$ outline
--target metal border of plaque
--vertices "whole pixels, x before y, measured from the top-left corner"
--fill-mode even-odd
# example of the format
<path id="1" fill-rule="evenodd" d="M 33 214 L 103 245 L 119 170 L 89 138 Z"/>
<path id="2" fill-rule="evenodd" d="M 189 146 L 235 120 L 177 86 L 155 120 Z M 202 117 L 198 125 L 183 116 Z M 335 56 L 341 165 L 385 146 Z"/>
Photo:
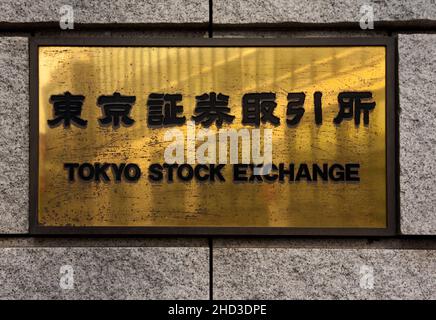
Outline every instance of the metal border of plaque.
<path id="1" fill-rule="evenodd" d="M 398 191 L 399 170 L 398 157 L 398 122 L 396 82 L 396 39 L 392 37 L 346 38 L 316 38 L 294 39 L 162 39 L 122 38 L 42 38 L 30 38 L 29 50 L 30 54 L 30 223 L 30 233 L 45 235 L 61 234 L 68 235 L 78 234 L 85 235 L 180 235 L 227 236 L 231 235 L 268 236 L 308 235 L 317 236 L 392 236 L 397 234 L 399 192 Z M 39 144 L 39 99 L 38 50 L 40 46 L 121 47 L 309 47 L 384 46 L 386 50 L 386 122 L 385 126 L 386 148 L 386 207 L 387 219 L 386 228 L 324 228 L 270 227 L 225 227 L 181 226 L 105 227 L 45 226 L 38 224 L 38 218 Z"/>

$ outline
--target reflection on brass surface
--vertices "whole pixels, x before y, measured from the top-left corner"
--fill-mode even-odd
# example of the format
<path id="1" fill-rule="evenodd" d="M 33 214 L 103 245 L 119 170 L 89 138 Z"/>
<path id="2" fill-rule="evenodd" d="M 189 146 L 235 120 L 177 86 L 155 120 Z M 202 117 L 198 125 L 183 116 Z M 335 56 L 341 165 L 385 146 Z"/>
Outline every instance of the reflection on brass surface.
<path id="1" fill-rule="evenodd" d="M 39 167 L 38 222 L 43 226 L 232 226 L 358 228 L 386 228 L 385 66 L 386 54 L 383 46 L 329 47 L 59 47 L 41 46 L 39 50 Z M 150 182 L 147 176 L 150 163 L 164 163 L 164 149 L 169 143 L 162 139 L 166 128 L 149 128 L 147 124 L 147 97 L 152 93 L 182 93 L 183 114 L 189 120 L 194 113 L 196 95 L 211 92 L 223 93 L 229 96 L 229 106 L 235 118 L 232 124 L 224 123 L 223 128 L 254 128 L 242 125 L 242 95 L 252 92 L 275 92 L 277 105 L 274 114 L 280 118 L 280 125 L 261 124 L 260 129 L 273 128 L 273 163 L 360 163 L 360 182 L 312 182 L 236 183 L 232 181 L 232 164 L 225 165 L 225 182 L 174 181 Z M 83 181 L 67 182 L 67 172 L 62 165 L 67 162 L 138 163 L 143 173 L 136 183 Z M 371 112 L 369 125 L 356 126 L 352 120 L 336 125 L 332 122 L 338 112 L 338 94 L 345 91 L 371 91 L 377 107 Z M 51 95 L 62 94 L 67 91 L 85 97 L 81 117 L 88 121 L 86 128 L 58 126 L 51 128 L 46 121 L 53 118 L 53 107 L 49 100 Z M 115 127 L 99 125 L 98 119 L 102 117 L 102 109 L 96 104 L 100 95 L 111 95 L 115 92 L 136 97 L 130 116 L 136 121 L 133 125 Z M 306 92 L 305 113 L 298 126 L 290 127 L 286 124 L 287 96 L 288 92 Z M 322 91 L 323 124 L 318 126 L 314 123 L 314 91 Z M 186 131 L 186 125 L 177 128 Z"/>

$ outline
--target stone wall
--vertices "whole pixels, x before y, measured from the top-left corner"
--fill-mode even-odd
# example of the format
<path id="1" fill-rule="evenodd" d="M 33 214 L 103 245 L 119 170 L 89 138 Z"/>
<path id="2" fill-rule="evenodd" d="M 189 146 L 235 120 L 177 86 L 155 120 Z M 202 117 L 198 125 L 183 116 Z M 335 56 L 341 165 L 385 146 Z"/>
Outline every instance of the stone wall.
<path id="1" fill-rule="evenodd" d="M 49 298 L 60 299 L 97 298 L 194 299 L 253 299 L 390 299 L 436 299 L 436 178 L 436 107 L 434 101 L 436 93 L 436 4 L 434 0 L 403 1 L 315 0 L 177 0 L 161 1 L 139 0 L 112 1 L 70 0 L 1 0 L 0 8 L 0 299 L 26 299 Z M 39 36 L 54 37 L 82 36 L 87 37 L 245 37 L 291 38 L 300 37 L 360 37 L 383 36 L 396 38 L 398 42 L 398 74 L 400 197 L 400 234 L 393 238 L 339 238 L 301 237 L 279 238 L 171 238 L 141 237 L 105 238 L 31 237 L 28 232 L 29 184 L 29 75 L 28 39 Z M 73 30 L 59 30 L 59 8 L 65 4 L 74 7 L 75 23 Z M 374 30 L 360 30 L 360 8 L 365 3 L 373 6 L 375 17 Z M 74 288 L 62 289 L 60 267 L 71 264 L 74 268 Z M 364 277 L 369 273 L 373 276 L 373 285 L 365 285 Z"/>

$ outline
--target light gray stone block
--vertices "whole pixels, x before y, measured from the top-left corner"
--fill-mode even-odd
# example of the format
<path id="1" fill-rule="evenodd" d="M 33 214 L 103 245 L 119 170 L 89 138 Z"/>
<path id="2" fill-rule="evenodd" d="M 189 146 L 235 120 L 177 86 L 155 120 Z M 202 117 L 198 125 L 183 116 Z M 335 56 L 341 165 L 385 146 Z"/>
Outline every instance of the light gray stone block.
<path id="1" fill-rule="evenodd" d="M 213 32 L 213 38 L 266 38 L 281 39 L 304 38 L 340 38 L 347 37 L 351 38 L 360 37 L 385 37 L 389 35 L 387 31 L 375 31 L 367 32 L 366 30 L 344 31 L 334 31 L 316 30 L 308 31 L 303 29 L 301 30 L 297 30 L 290 28 L 285 28 L 277 30 L 266 29 L 260 30 L 255 28 L 251 29 L 246 28 L 238 29 L 238 26 L 221 30 L 219 29 Z"/>
<path id="2" fill-rule="evenodd" d="M 200 29 L 187 29 L 181 28 L 176 26 L 173 28 L 164 28 L 136 30 L 112 29 L 110 31 L 104 30 L 94 29 L 90 31 L 79 31 L 75 30 L 65 31 L 52 29 L 35 32 L 35 37 L 51 37 L 76 38 L 80 37 L 85 38 L 113 38 L 117 39 L 122 38 L 144 38 L 149 39 L 158 38 L 207 38 L 208 36 L 207 31 Z"/>
<path id="3" fill-rule="evenodd" d="M 29 237 L 27 235 L 17 236 L 7 237 L 9 236 L 0 237 L 0 248 L 23 247 L 208 247 L 208 240 L 204 238 L 193 238 L 185 237 L 181 238 L 173 237 L 128 237 L 120 238 L 115 236 L 111 237 L 107 237 L 89 238 L 85 236 L 83 237 L 65 237 L 61 236 L 55 237 Z"/>
<path id="4" fill-rule="evenodd" d="M 208 0 L 167 0 L 163 1 L 145 0 L 124 0 L 120 1 L 112 0 L 71 0 L 67 1 L 61 0 L 2 0 L 0 3 L 0 23 L 21 23 L 58 22 L 63 14 L 59 10 L 64 5 L 70 5 L 74 10 L 74 22 L 85 24 L 118 23 L 133 23 L 140 24 L 163 23 L 204 23 L 208 21 Z"/>
<path id="5" fill-rule="evenodd" d="M 214 22 L 218 24 L 246 24 L 261 23 L 265 24 L 278 23 L 334 23 L 345 22 L 358 24 L 363 15 L 360 11 L 361 6 L 367 3 L 373 5 L 374 17 L 374 21 L 400 21 L 423 20 L 436 21 L 436 8 L 434 0 L 417 0 L 413 1 L 401 0 L 370 1 L 350 0 L 235 0 L 231 1 L 223 0 L 213 0 Z"/>
<path id="6" fill-rule="evenodd" d="M 222 248 L 214 250 L 214 299 L 436 299 L 436 250 L 401 250 L 379 249 L 372 250 L 360 249 L 316 249 L 252 248 Z"/>
<path id="7" fill-rule="evenodd" d="M 0 37 L 0 44 L 0 160 L 0 233 L 28 233 L 28 196 L 29 190 L 28 175 L 28 154 L 29 150 L 28 143 L 29 104 L 28 83 L 28 43 L 27 38 L 13 37 Z"/>
<path id="8" fill-rule="evenodd" d="M 209 288 L 208 257 L 208 248 L 115 248 L 0 248 L 0 299 L 208 299 Z M 68 280 L 71 273 L 68 269 L 63 269 L 61 275 L 61 266 L 70 265 L 73 269 L 74 282 Z"/>
<path id="9" fill-rule="evenodd" d="M 401 233 L 406 234 L 436 235 L 436 181 L 435 177 L 436 167 L 436 107 L 435 103 L 436 89 L 436 34 L 405 34 L 399 36 L 398 42 L 399 50 L 399 84 L 400 106 L 400 191 L 401 213 Z"/>
<path id="10" fill-rule="evenodd" d="M 372 250 L 377 249 L 391 249 L 432 250 L 436 250 L 436 239 L 428 238 L 416 238 L 418 237 L 408 238 L 358 238 L 348 237 L 344 238 L 330 237 L 306 237 L 300 238 L 296 237 L 254 238 L 247 237 L 241 238 L 233 238 L 228 237 L 224 238 L 213 238 L 213 248 L 267 248 L 308 249 L 368 249 Z M 0 241 L 0 246 L 5 246 L 11 242 L 6 239 Z M 42 243 L 34 243 L 34 245 L 42 245 Z"/>

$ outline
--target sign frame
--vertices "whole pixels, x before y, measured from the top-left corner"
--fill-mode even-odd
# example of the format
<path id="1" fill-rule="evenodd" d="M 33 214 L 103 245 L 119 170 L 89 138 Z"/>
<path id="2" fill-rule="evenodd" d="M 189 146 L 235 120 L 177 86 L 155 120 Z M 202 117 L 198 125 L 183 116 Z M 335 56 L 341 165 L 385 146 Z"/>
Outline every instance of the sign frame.
<path id="1" fill-rule="evenodd" d="M 399 207 L 399 197 L 398 124 L 397 74 L 396 67 L 397 63 L 396 50 L 397 46 L 395 37 L 323 38 L 267 39 L 209 39 L 205 38 L 171 39 L 150 39 L 134 37 L 124 38 L 68 38 L 30 37 L 29 42 L 29 60 L 30 72 L 29 77 L 30 99 L 29 125 L 30 129 L 29 146 L 30 150 L 29 163 L 30 182 L 29 187 L 29 230 L 31 235 L 104 235 L 108 236 L 127 235 L 184 236 L 377 236 L 391 236 L 398 235 Z M 314 47 L 357 46 L 386 46 L 386 124 L 385 128 L 386 148 L 386 202 L 387 224 L 386 228 L 327 228 L 271 227 L 190 227 L 182 226 L 102 227 L 45 226 L 38 224 L 39 134 L 39 97 L 38 50 L 39 46 L 134 47 L 279 47 Z"/>

